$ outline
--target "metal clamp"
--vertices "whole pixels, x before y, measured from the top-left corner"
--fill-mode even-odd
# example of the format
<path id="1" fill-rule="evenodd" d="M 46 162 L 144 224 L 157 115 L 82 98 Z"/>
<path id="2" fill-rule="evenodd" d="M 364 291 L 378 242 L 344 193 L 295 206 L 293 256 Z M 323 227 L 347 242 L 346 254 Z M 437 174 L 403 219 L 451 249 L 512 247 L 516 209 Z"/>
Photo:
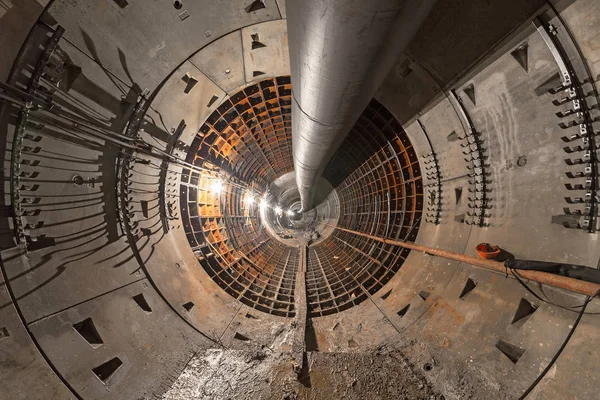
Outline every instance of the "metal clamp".
<path id="1" fill-rule="evenodd" d="M 487 185 L 492 182 L 487 177 L 492 174 L 486 169 L 491 166 L 485 162 L 489 157 L 486 153 L 487 149 L 483 147 L 484 142 L 481 133 L 477 131 L 466 109 L 462 100 L 453 88 L 450 92 L 455 101 L 458 105 L 458 113 L 463 120 L 467 129 L 466 136 L 458 138 L 466 142 L 459 145 L 464 148 L 463 153 L 469 157 L 463 158 L 467 164 L 466 168 L 470 171 L 468 175 L 470 179 L 468 181 L 471 186 L 468 191 L 476 195 L 469 198 L 468 207 L 473 210 L 466 213 L 471 219 L 465 218 L 464 223 L 481 227 L 488 226 L 486 221 L 491 215 L 484 211 L 491 208 L 489 194 L 492 190 Z"/>
<path id="2" fill-rule="evenodd" d="M 442 196 L 441 177 L 439 163 L 437 156 L 432 146 L 432 144 L 425 128 L 421 121 L 417 118 L 417 122 L 427 141 L 431 152 L 422 156 L 427 160 L 423 163 L 432 165 L 425 168 L 427 172 L 426 173 L 427 178 L 435 182 L 429 185 L 434 187 L 429 192 L 426 217 L 425 221 L 437 225 L 440 223 L 442 208 Z"/>
<path id="3" fill-rule="evenodd" d="M 597 190 L 598 183 L 597 176 L 597 147 L 591 123 L 588 106 L 579 79 L 571 62 L 564 49 L 560 40 L 559 30 L 538 17 L 532 22 L 548 47 L 559 69 L 561 78 L 561 86 L 548 92 L 557 95 L 562 93 L 562 97 L 552 101 L 554 106 L 563 106 L 571 101 L 571 108 L 554 113 L 561 119 L 573 116 L 577 119 L 558 123 L 562 129 L 578 128 L 578 132 L 570 135 L 561 137 L 562 141 L 568 143 L 581 140 L 581 145 L 563 147 L 566 154 L 581 153 L 581 158 L 565 159 L 565 163 L 570 166 L 585 165 L 583 171 L 568 171 L 566 174 L 569 179 L 585 178 L 583 183 L 565 184 L 566 189 L 570 191 L 586 191 L 582 197 L 565 197 L 565 201 L 569 204 L 584 204 L 584 210 L 572 210 L 568 208 L 564 208 L 565 215 L 582 216 L 575 225 L 564 222 L 563 225 L 568 228 L 577 228 L 586 230 L 591 233 L 596 231 L 597 209 L 599 200 Z"/>

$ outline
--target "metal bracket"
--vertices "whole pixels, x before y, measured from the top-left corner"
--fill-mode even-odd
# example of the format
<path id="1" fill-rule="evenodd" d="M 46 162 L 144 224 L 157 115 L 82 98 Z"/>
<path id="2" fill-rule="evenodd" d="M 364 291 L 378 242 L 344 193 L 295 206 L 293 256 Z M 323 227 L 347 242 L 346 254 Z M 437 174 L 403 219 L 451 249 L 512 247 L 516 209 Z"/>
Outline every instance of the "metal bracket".
<path id="1" fill-rule="evenodd" d="M 24 106 L 19 113 L 14 135 L 11 153 L 11 162 L 10 189 L 14 226 L 18 245 L 27 250 L 28 245 L 26 229 L 34 229 L 40 226 L 44 222 L 38 221 L 35 223 L 25 221 L 23 217 L 26 214 L 21 205 L 31 198 L 21 198 L 21 190 L 19 184 L 19 178 L 21 174 L 22 152 L 28 149 L 23 143 L 26 135 L 25 130 L 30 111 L 35 108 L 31 101 L 26 101 Z M 26 94 L 34 98 L 38 89 L 40 80 L 51 56 L 57 47 L 58 43 L 64 32 L 64 28 L 58 26 L 47 40 L 41 55 L 37 62 L 27 86 Z M 28 163 L 23 162 L 24 165 L 32 165 L 34 162 Z"/>
<path id="2" fill-rule="evenodd" d="M 438 159 L 426 130 L 422 122 L 417 118 L 417 122 L 427 141 L 431 152 L 422 156 L 426 159 L 425 164 L 431 164 L 431 167 L 426 167 L 426 170 L 431 170 L 431 172 L 426 174 L 429 179 L 434 180 L 434 190 L 430 191 L 431 196 L 429 196 L 429 200 L 427 208 L 428 213 L 425 215 L 429 218 L 424 219 L 427 222 L 437 225 L 440 223 L 442 208 L 442 192 L 440 168 Z"/>
<path id="3" fill-rule="evenodd" d="M 469 150 L 462 153 L 469 156 L 463 160 L 469 164 L 466 168 L 472 172 L 467 175 L 475 179 L 470 179 L 469 182 L 473 187 L 468 189 L 470 193 L 477 193 L 478 195 L 469 199 L 473 202 L 468 204 L 469 208 L 473 208 L 473 212 L 467 212 L 467 216 L 472 217 L 472 220 L 465 218 L 464 223 L 471 225 L 476 225 L 482 227 L 490 225 L 485 220 L 491 216 L 484 211 L 492 207 L 489 204 L 490 199 L 487 194 L 493 191 L 486 185 L 492 181 L 486 178 L 486 177 L 492 174 L 486 170 L 491 166 L 485 162 L 489 157 L 486 153 L 487 149 L 483 147 L 484 142 L 481 133 L 477 131 L 466 109 L 462 100 L 453 88 L 450 92 L 453 98 L 458 105 L 458 113 L 463 120 L 467 129 L 466 136 L 458 138 L 466 142 L 460 146 Z"/>
<path id="4" fill-rule="evenodd" d="M 581 145 L 562 147 L 566 154 L 582 153 L 581 158 L 571 159 L 564 159 L 567 165 L 572 166 L 584 164 L 584 171 L 568 171 L 566 174 L 569 179 L 586 178 L 583 183 L 574 184 L 568 183 L 564 185 L 568 191 L 587 191 L 583 197 L 565 197 L 565 201 L 570 204 L 585 204 L 585 211 L 565 209 L 565 214 L 585 216 L 575 225 L 567 223 L 562 224 L 569 228 L 584 229 L 591 233 L 596 231 L 598 198 L 597 189 L 598 184 L 597 169 L 597 147 L 590 119 L 589 111 L 581 85 L 574 68 L 560 41 L 560 36 L 556 27 L 545 22 L 538 16 L 532 23 L 548 47 L 558 67 L 561 78 L 561 86 L 548 92 L 554 95 L 561 95 L 561 97 L 552 101 L 554 106 L 561 107 L 570 102 L 573 107 L 555 113 L 560 119 L 575 116 L 575 120 L 559 123 L 560 128 L 567 129 L 578 127 L 578 132 L 570 135 L 561 137 L 561 141 L 569 143 L 581 139 Z"/>

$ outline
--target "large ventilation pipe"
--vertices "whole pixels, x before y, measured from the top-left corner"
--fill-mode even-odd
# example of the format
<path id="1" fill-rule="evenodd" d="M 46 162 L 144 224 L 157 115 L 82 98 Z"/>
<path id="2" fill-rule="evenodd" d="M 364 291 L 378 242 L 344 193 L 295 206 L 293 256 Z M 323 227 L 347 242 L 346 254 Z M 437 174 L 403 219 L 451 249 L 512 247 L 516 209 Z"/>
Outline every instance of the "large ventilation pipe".
<path id="1" fill-rule="evenodd" d="M 305 0 L 287 2 L 287 18 L 293 94 L 293 152 L 297 183 L 304 212 L 313 208 L 316 184 L 327 164 L 387 75 L 401 53 L 406 47 L 429 12 L 436 0 Z"/>

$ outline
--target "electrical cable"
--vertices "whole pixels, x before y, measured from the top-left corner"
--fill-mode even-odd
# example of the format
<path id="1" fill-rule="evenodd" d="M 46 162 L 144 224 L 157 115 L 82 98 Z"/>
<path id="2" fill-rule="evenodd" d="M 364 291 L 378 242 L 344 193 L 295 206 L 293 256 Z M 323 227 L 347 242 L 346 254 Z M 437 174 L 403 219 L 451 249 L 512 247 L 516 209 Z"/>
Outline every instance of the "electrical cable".
<path id="1" fill-rule="evenodd" d="M 546 300 L 532 290 L 527 283 L 523 282 L 523 277 L 518 273 L 516 269 L 508 267 L 506 268 L 510 269 L 511 273 L 520 284 L 531 294 L 536 298 L 542 302 L 546 303 L 571 312 L 581 312 L 576 310 L 573 310 L 573 308 L 580 308 L 584 307 L 585 303 L 583 304 L 569 307 L 558 304 L 551 301 L 546 297 Z M 590 315 L 597 315 L 600 313 L 584 313 Z"/>
<path id="2" fill-rule="evenodd" d="M 596 297 L 600 294 L 600 289 L 592 296 L 587 296 L 585 301 L 579 314 L 568 334 L 556 353 L 544 370 L 542 372 L 527 389 L 519 398 L 518 400 L 524 400 L 528 395 L 547 374 L 563 351 L 573 335 L 578 325 L 584 314 L 586 308 L 589 303 L 592 299 Z"/>

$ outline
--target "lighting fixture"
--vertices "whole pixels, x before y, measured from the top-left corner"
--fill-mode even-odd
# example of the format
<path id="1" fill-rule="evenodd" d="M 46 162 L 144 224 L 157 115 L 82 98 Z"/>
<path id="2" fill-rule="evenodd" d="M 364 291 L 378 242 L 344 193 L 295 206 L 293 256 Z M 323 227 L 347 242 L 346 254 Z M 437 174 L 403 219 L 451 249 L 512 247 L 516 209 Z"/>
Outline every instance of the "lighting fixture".
<path id="1" fill-rule="evenodd" d="M 211 183 L 210 190 L 211 192 L 215 194 L 219 194 L 223 189 L 223 184 L 222 180 L 218 179 L 216 179 Z"/>

